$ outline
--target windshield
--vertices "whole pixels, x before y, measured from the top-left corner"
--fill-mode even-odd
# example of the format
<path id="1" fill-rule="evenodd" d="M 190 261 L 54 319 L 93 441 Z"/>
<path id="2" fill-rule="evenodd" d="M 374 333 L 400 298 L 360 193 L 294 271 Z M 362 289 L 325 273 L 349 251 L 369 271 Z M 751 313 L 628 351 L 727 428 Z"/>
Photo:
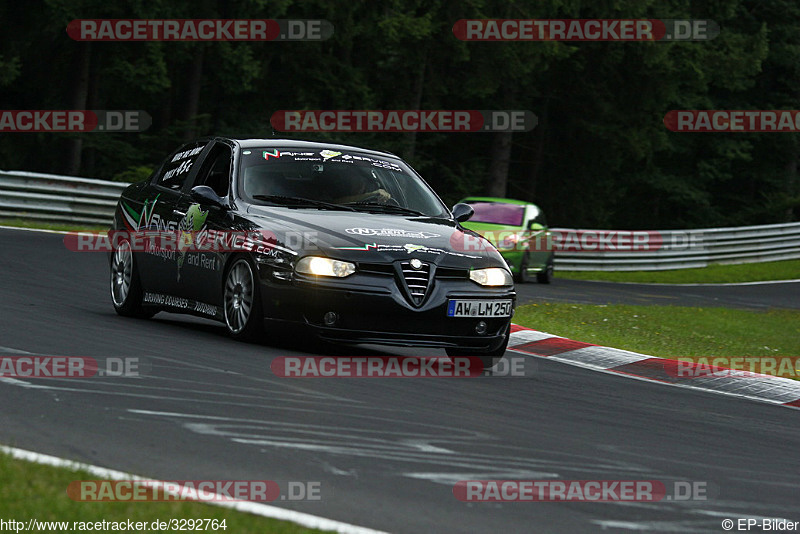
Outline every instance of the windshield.
<path id="1" fill-rule="evenodd" d="M 470 218 L 470 222 L 477 222 L 497 224 L 512 226 L 522 226 L 525 209 L 526 206 L 501 203 L 483 202 L 469 202 L 474 211 L 474 215 Z"/>
<path id="2" fill-rule="evenodd" d="M 416 213 L 433 217 L 447 216 L 447 209 L 424 182 L 406 165 L 399 160 L 369 156 L 356 152 L 310 149 L 255 148 L 241 150 L 239 189 L 245 199 L 255 203 L 287 205 L 285 198 L 308 199 L 310 207 L 316 202 L 344 205 L 363 211 L 379 210 L 387 213 L 408 214 Z"/>

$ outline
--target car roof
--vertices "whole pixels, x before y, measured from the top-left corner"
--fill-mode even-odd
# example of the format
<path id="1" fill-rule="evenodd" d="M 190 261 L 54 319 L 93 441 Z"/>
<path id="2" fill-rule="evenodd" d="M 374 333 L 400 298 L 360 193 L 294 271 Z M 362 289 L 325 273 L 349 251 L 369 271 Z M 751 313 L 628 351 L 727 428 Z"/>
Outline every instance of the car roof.
<path id="1" fill-rule="evenodd" d="M 331 143 L 307 141 L 294 139 L 268 138 L 250 138 L 244 139 L 217 136 L 205 139 L 209 139 L 231 142 L 237 145 L 241 148 L 252 148 L 275 147 L 315 150 L 330 149 L 341 150 L 397 159 L 401 159 L 396 155 L 389 152 L 379 151 L 358 147 Z"/>
<path id="2" fill-rule="evenodd" d="M 533 203 L 525 201 L 518 200 L 505 198 L 491 197 L 468 197 L 461 200 L 460 202 L 484 202 L 499 203 L 521 205 L 528 205 Z"/>

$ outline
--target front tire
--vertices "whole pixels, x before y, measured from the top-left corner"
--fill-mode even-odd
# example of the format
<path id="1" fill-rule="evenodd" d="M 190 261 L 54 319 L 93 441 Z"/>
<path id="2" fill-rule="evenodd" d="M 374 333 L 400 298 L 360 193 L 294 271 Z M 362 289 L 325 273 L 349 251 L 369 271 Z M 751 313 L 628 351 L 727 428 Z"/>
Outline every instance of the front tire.
<path id="1" fill-rule="evenodd" d="M 110 287 L 112 300 L 116 313 L 126 317 L 149 318 L 158 312 L 154 309 L 142 306 L 143 293 L 138 273 L 130 243 L 127 239 L 122 239 L 113 253 L 110 264 Z"/>
<path id="2" fill-rule="evenodd" d="M 520 262 L 518 272 L 515 276 L 515 281 L 518 283 L 525 283 L 530 282 L 531 278 L 528 272 L 528 268 L 530 260 L 528 252 L 525 252 Z"/>
<path id="3" fill-rule="evenodd" d="M 499 347 L 490 351 L 484 351 L 468 349 L 454 348 L 446 348 L 447 355 L 452 359 L 460 357 L 479 357 L 484 370 L 492 369 L 502 358 L 506 352 L 510 336 L 510 322 L 505 333 L 505 338 Z"/>
<path id="4" fill-rule="evenodd" d="M 263 333 L 263 317 L 260 299 L 260 292 L 255 274 L 256 270 L 251 261 L 244 257 L 239 257 L 233 261 L 227 270 L 224 283 L 223 300 L 225 321 L 229 335 L 235 339 L 247 341 L 257 340 Z"/>
<path id="5" fill-rule="evenodd" d="M 554 268 L 554 264 L 552 258 L 551 258 L 546 265 L 544 270 L 536 274 L 538 283 L 546 284 L 550 284 L 552 280 L 553 276 Z"/>

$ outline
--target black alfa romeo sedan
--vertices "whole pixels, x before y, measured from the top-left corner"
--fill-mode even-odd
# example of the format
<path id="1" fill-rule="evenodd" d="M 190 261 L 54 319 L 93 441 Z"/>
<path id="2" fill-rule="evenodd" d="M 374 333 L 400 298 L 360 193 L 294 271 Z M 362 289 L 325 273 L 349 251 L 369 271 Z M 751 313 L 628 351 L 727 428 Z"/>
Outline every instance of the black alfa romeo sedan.
<path id="1" fill-rule="evenodd" d="M 450 356 L 477 356 L 489 368 L 505 353 L 516 296 L 510 271 L 498 251 L 479 235 L 459 225 L 473 214 L 470 206 L 458 203 L 450 210 L 411 167 L 395 155 L 348 146 L 278 139 L 240 140 L 216 137 L 185 144 L 167 157 L 149 180 L 129 186 L 118 201 L 113 225 L 110 286 L 114 309 L 123 316 L 150 317 L 161 310 L 194 314 L 223 322 L 233 338 L 252 339 L 262 337 L 290 322 L 302 325 L 324 340 L 350 344 L 361 343 L 444 348 Z"/>

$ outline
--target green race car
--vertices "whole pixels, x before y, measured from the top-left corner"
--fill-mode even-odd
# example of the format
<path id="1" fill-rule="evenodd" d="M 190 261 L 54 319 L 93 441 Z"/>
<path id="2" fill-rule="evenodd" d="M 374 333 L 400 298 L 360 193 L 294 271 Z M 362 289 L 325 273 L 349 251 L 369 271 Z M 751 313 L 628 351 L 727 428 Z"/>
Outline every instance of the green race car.
<path id="1" fill-rule="evenodd" d="M 481 234 L 497 248 L 509 266 L 517 282 L 528 282 L 535 275 L 539 283 L 550 283 L 553 274 L 554 254 L 550 235 L 544 214 L 540 208 L 534 204 L 523 201 L 503 198 L 483 197 L 468 197 L 459 202 L 469 204 L 473 209 L 475 214 L 461 226 Z"/>

